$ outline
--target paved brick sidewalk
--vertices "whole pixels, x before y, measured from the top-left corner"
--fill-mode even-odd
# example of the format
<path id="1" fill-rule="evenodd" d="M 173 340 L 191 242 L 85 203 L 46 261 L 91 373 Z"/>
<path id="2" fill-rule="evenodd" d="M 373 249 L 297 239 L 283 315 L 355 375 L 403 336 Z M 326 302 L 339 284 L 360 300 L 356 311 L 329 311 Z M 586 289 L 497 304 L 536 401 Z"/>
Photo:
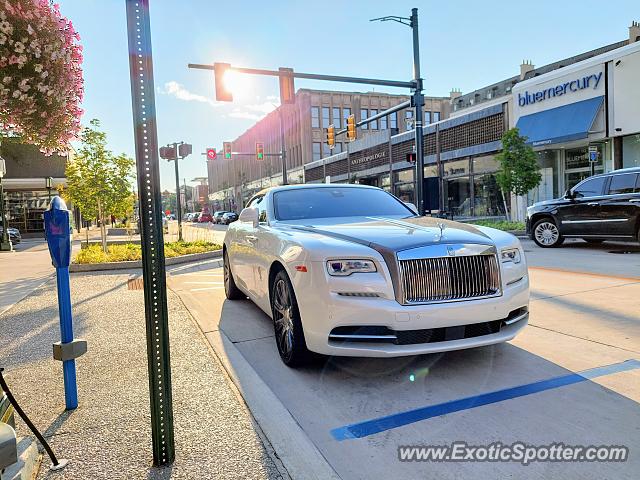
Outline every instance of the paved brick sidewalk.
<path id="1" fill-rule="evenodd" d="M 247 409 L 207 346 L 205 341 L 177 296 L 169 290 L 171 346 L 177 460 L 171 468 L 151 469 L 149 414 L 145 332 L 142 290 L 127 290 L 128 274 L 76 274 L 72 276 L 72 295 L 76 336 L 88 339 L 89 352 L 77 361 L 80 406 L 74 413 L 65 413 L 61 365 L 51 358 L 51 344 L 59 339 L 59 331 L 54 280 L 47 283 L 0 317 L 0 362 L 6 369 L 7 380 L 24 408 L 49 439 L 58 457 L 71 459 L 65 471 L 54 474 L 47 471 L 47 457 L 38 478 L 67 479 L 111 479 L 174 478 L 259 479 L 288 478 L 281 465 L 277 467 Z M 19 422 L 18 434 L 27 434 L 26 427 Z"/>

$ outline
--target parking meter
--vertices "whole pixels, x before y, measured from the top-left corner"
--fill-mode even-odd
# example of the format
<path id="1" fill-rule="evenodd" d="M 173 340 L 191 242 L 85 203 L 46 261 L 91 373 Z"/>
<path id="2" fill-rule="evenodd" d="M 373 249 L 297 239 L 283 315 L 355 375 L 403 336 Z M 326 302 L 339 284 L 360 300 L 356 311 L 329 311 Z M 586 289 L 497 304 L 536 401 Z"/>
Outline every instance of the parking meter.
<path id="1" fill-rule="evenodd" d="M 48 210 L 44 212 L 45 233 L 53 265 L 56 269 L 58 301 L 61 335 L 61 341 L 53 344 L 53 358 L 63 362 L 63 369 L 66 407 L 69 411 L 78 407 L 75 359 L 87 351 L 87 343 L 83 340 L 73 338 L 73 328 L 70 293 L 69 268 L 71 253 L 71 236 L 70 213 L 65 203 L 58 195 L 51 200 Z"/>
<path id="2" fill-rule="evenodd" d="M 70 219 L 70 213 L 66 206 L 65 202 L 59 196 L 55 196 L 51 201 L 49 208 L 44 212 L 45 228 L 45 233 L 49 249 L 54 267 L 68 267 L 70 263 L 71 250 Z"/>

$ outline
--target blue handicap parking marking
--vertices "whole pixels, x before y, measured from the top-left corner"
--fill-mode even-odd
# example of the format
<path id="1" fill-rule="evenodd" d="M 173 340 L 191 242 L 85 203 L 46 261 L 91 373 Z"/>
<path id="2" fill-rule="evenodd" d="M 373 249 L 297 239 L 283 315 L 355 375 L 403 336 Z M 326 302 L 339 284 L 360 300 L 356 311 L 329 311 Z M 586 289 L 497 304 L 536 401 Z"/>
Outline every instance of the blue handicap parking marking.
<path id="1" fill-rule="evenodd" d="M 631 359 L 623 362 L 590 369 L 527 384 L 433 405 L 398 413 L 333 429 L 330 434 L 338 441 L 357 438 L 361 438 L 392 429 L 431 418 L 495 403 L 515 398 L 529 395 L 582 382 L 595 378 L 612 374 L 633 370 L 640 368 L 640 361 L 636 359 Z"/>

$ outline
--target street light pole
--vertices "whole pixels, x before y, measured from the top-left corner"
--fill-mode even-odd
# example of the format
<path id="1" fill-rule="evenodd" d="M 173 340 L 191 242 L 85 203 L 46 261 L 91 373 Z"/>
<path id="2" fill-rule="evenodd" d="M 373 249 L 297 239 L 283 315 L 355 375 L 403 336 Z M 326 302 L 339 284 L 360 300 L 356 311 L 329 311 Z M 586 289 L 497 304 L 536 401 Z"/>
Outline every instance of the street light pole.
<path id="1" fill-rule="evenodd" d="M 413 36 L 413 52 L 414 74 L 415 88 L 413 96 L 413 101 L 415 109 L 415 134 L 416 156 L 416 198 L 419 215 L 423 216 L 425 214 L 423 186 L 424 188 L 424 169 L 423 128 L 423 116 L 424 96 L 422 92 L 423 88 L 423 79 L 421 78 L 420 67 L 419 45 L 418 24 L 418 9 L 413 7 L 411 17 L 411 25 Z"/>
<path id="2" fill-rule="evenodd" d="M 48 194 L 48 203 L 52 202 L 51 201 L 51 191 L 53 179 L 52 177 L 46 177 L 45 180 L 45 184 Z"/>
<path id="3" fill-rule="evenodd" d="M 180 189 L 178 160 L 179 156 L 178 149 L 178 143 L 174 143 L 173 146 L 176 152 L 176 156 L 174 162 L 175 171 L 176 191 L 176 206 L 178 225 L 178 241 L 183 241 L 182 226 L 182 215 Z M 180 142 L 181 145 L 184 142 Z"/>
<path id="4" fill-rule="evenodd" d="M 286 159 L 285 136 L 284 129 L 284 125 L 283 110 L 284 106 L 282 105 L 278 110 L 280 127 L 281 145 L 282 172 L 282 185 L 288 185 L 288 177 Z"/>
<path id="5" fill-rule="evenodd" d="M 2 180 L 5 173 L 5 160 L 0 157 L 0 217 L 2 221 L 2 233 L 0 241 L 0 251 L 12 251 L 12 246 L 8 234 L 8 227 L 6 219 L 5 211 L 4 198 L 4 193 Z"/>

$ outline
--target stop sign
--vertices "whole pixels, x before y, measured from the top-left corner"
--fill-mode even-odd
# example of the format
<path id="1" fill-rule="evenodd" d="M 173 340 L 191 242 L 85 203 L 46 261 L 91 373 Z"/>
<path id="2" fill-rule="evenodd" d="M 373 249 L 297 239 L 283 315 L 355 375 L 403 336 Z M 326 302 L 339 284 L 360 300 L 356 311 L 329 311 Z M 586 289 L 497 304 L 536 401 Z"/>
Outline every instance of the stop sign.
<path id="1" fill-rule="evenodd" d="M 217 156 L 217 153 L 215 148 L 210 148 L 206 150 L 207 158 L 210 160 L 215 160 Z"/>

